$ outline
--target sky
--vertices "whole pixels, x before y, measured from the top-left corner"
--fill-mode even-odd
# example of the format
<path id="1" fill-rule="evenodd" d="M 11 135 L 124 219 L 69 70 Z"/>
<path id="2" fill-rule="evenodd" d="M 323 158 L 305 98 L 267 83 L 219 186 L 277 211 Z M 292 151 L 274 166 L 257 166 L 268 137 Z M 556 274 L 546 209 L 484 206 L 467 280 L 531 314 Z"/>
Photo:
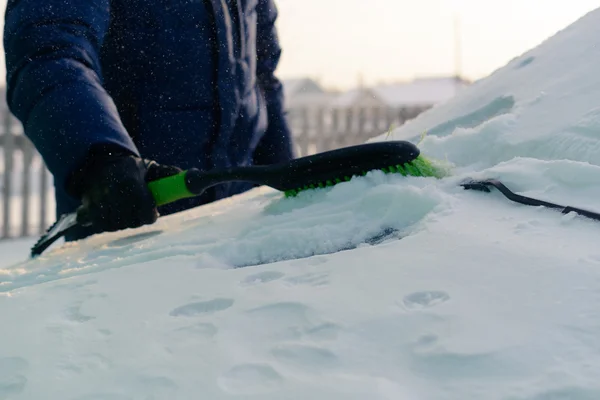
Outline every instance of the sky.
<path id="1" fill-rule="evenodd" d="M 598 0 L 283 0 L 274 0 L 280 13 L 277 25 L 283 52 L 277 73 L 282 78 L 310 77 L 318 80 L 324 87 L 343 89 L 354 87 L 362 81 L 365 85 L 411 79 L 420 76 L 453 75 L 458 72 L 467 79 L 475 80 L 486 76 L 512 59 L 540 43 L 598 6 Z M 5 75 L 3 54 L 0 54 L 0 83 L 4 83 Z M 7 0 L 0 0 L 3 11 Z M 460 52 L 456 51 L 456 42 L 460 42 Z"/>
<path id="2" fill-rule="evenodd" d="M 453 75 L 457 69 L 464 78 L 475 80 L 486 76 L 515 57 L 530 49 L 600 5 L 596 0 L 354 0 L 275 0 L 279 10 L 278 28 L 283 52 L 278 72 L 281 78 L 310 76 L 326 86 L 345 88 L 358 85 L 360 75 L 365 84 L 394 81 L 429 75 Z M 460 57 L 456 57 L 456 38 L 460 38 Z M 459 34 L 455 35 L 456 20 Z"/>

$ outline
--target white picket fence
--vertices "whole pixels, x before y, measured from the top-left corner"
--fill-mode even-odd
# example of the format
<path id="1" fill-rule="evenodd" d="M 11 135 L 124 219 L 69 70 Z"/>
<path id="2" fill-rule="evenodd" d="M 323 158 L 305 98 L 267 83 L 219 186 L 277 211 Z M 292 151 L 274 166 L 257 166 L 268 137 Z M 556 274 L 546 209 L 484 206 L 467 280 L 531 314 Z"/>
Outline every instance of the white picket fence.
<path id="1" fill-rule="evenodd" d="M 337 148 L 360 144 L 376 136 L 383 134 L 393 128 L 401 125 L 431 107 L 429 106 L 421 107 L 399 108 L 373 107 L 333 108 L 304 108 L 288 111 L 288 119 L 294 136 L 294 140 L 298 156 L 304 156 Z"/>
<path id="2" fill-rule="evenodd" d="M 36 235 L 44 231 L 55 219 L 54 198 L 52 178 L 45 166 L 41 157 L 32 144 L 22 133 L 22 126 L 17 119 L 4 109 L 1 114 L 0 147 L 0 187 L 1 191 L 0 204 L 0 239 Z"/>
<path id="3" fill-rule="evenodd" d="M 24 136 L 20 122 L 4 109 L 0 114 L 0 186 L 2 194 L 0 198 L 0 240 L 10 238 L 38 235 L 54 222 L 56 217 L 52 176 L 46 168 L 39 154 L 29 140 Z M 303 108 L 289 111 L 288 118 L 293 134 L 298 157 L 341 147 L 363 143 L 373 137 L 386 132 L 392 127 L 401 125 L 430 107 L 396 108 L 372 108 Z"/>

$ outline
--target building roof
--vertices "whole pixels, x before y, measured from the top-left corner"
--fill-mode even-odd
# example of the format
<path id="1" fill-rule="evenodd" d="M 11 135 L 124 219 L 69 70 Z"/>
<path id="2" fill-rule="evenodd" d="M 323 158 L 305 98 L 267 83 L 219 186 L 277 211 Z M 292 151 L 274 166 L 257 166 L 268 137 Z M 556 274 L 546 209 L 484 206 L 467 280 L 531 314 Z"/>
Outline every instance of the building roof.
<path id="1" fill-rule="evenodd" d="M 429 106 L 446 101 L 456 95 L 460 90 L 468 85 L 468 82 L 458 78 L 452 77 L 419 78 L 409 82 L 403 82 L 387 84 L 383 84 L 372 87 L 352 89 L 341 94 L 334 100 L 333 105 L 337 107 L 349 107 L 359 104 L 379 104 L 390 107 L 417 106 Z"/>
<path id="2" fill-rule="evenodd" d="M 285 98 L 291 98 L 295 96 L 304 94 L 309 93 L 325 93 L 324 89 L 314 80 L 309 78 L 293 78 L 281 80 L 284 88 L 284 94 Z"/>
<path id="3" fill-rule="evenodd" d="M 293 79 L 286 79 L 282 81 L 284 89 L 284 99 L 286 107 L 305 107 L 326 105 L 330 103 L 333 95 L 329 92 L 325 91 L 315 80 L 308 78 L 297 78 Z"/>
<path id="4" fill-rule="evenodd" d="M 468 85 L 469 83 L 459 78 L 451 77 L 441 77 L 439 78 L 420 78 L 410 82 L 397 83 L 375 86 L 372 89 L 376 96 L 389 106 L 413 106 L 430 105 L 444 102 L 455 96 L 459 91 Z"/>
<path id="5" fill-rule="evenodd" d="M 335 107 L 352 107 L 353 105 L 369 103 L 369 104 L 378 103 L 382 105 L 386 105 L 377 93 L 371 88 L 365 88 L 363 89 L 351 89 L 340 94 L 333 100 L 332 105 Z"/>

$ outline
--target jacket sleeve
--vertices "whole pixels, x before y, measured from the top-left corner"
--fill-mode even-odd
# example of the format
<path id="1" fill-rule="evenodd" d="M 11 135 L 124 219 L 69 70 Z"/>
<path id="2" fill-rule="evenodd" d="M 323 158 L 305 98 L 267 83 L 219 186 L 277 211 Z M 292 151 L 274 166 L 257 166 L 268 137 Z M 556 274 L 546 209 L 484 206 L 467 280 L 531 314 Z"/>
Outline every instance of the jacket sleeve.
<path id="1" fill-rule="evenodd" d="M 257 11 L 257 80 L 266 101 L 268 120 L 268 128 L 257 149 L 254 158 L 255 164 L 268 164 L 287 161 L 294 157 L 291 133 L 285 115 L 283 89 L 282 84 L 275 75 L 275 71 L 278 65 L 282 50 L 279 44 L 275 23 L 278 13 L 273 0 L 258 0 Z"/>
<path id="2" fill-rule="evenodd" d="M 99 51 L 109 23 L 110 0 L 8 0 L 5 16 L 4 41 L 7 76 L 7 102 L 10 110 L 23 124 L 25 134 L 33 142 L 54 177 L 56 184 L 64 188 L 68 175 L 82 163 L 90 146 L 97 144 L 117 146 L 138 155 L 137 149 L 123 126 L 113 101 L 103 88 L 99 56 Z"/>

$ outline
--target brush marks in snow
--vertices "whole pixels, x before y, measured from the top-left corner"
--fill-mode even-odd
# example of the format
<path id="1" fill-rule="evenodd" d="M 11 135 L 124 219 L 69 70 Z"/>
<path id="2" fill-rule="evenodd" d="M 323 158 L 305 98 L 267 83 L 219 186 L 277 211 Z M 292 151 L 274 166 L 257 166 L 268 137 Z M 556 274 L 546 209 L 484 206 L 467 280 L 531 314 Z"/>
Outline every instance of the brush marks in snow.
<path id="1" fill-rule="evenodd" d="M 252 340 L 256 338 L 268 336 L 274 344 L 280 341 L 294 341 L 305 340 L 316 341 L 334 339 L 342 329 L 337 323 L 324 318 L 312 307 L 303 303 L 290 301 L 273 303 L 247 310 L 244 314 L 240 315 L 232 330 L 245 332 L 243 340 Z"/>
<path id="2" fill-rule="evenodd" d="M 597 142 L 598 138 L 598 130 L 600 126 L 600 108 L 595 108 L 586 112 L 576 123 L 572 124 L 568 130 L 579 135 L 580 137 L 585 138 L 592 139 Z"/>
<path id="3" fill-rule="evenodd" d="M 130 246 L 145 240 L 161 235 L 163 232 L 162 230 L 153 230 L 155 231 L 144 232 L 117 239 L 112 241 L 107 244 L 107 247 L 111 248 L 120 247 Z"/>
<path id="4" fill-rule="evenodd" d="M 342 329 L 338 324 L 331 322 L 325 322 L 305 330 L 304 333 L 307 338 L 313 341 L 324 341 L 335 340 L 338 336 Z"/>
<path id="5" fill-rule="evenodd" d="M 493 166 L 500 162 L 514 158 L 517 152 L 523 150 L 506 140 L 508 133 L 513 131 L 518 118 L 512 113 L 507 113 L 495 117 L 471 128 L 457 127 L 451 134 L 444 136 L 427 135 L 419 145 L 422 154 L 428 158 L 436 160 L 446 160 L 458 167 L 470 167 L 470 170 Z"/>
<path id="6" fill-rule="evenodd" d="M 265 271 L 263 272 L 249 275 L 240 281 L 241 286 L 250 286 L 260 284 L 264 284 L 275 281 L 282 281 L 286 284 L 292 286 L 302 285 L 317 286 L 323 286 L 330 283 L 330 276 L 328 272 L 309 272 L 302 274 L 290 276 L 286 276 L 285 274 L 278 271 Z"/>
<path id="7" fill-rule="evenodd" d="M 474 127 L 460 127 L 454 130 L 451 135 L 441 136 L 429 135 L 420 143 L 420 149 L 425 156 L 433 159 L 446 160 L 458 167 L 471 170 L 481 170 L 492 167 L 505 162 L 516 161 L 521 158 L 531 158 L 540 160 L 553 161 L 569 160 L 600 165 L 600 142 L 596 134 L 600 129 L 600 109 L 594 109 L 587 112 L 576 122 L 570 125 L 553 127 L 551 134 L 545 135 L 534 135 L 524 131 L 519 126 L 521 115 L 517 112 L 500 115 Z"/>
<path id="8" fill-rule="evenodd" d="M 284 279 L 283 281 L 291 285 L 298 285 L 321 286 L 328 285 L 330 282 L 330 276 L 328 272 L 322 272 L 316 273 L 311 272 L 303 274 L 289 277 Z"/>
<path id="9" fill-rule="evenodd" d="M 285 379 L 271 366 L 267 364 L 258 364 L 248 363 L 236 365 L 220 376 L 218 382 L 222 390 L 228 393 L 239 395 L 243 395 L 264 394 L 278 389 Z"/>
<path id="10" fill-rule="evenodd" d="M 339 365 L 338 356 L 330 350 L 326 348 L 310 345 L 292 343 L 294 344 L 281 344 L 277 345 L 271 350 L 271 354 L 279 361 L 293 367 L 299 367 L 311 370 L 328 368 L 332 368 Z"/>
<path id="11" fill-rule="evenodd" d="M 476 381 L 489 383 L 489 379 L 500 380 L 509 376 L 512 378 L 524 375 L 524 371 L 511 354 L 493 345 L 481 345 L 494 339 L 475 336 L 481 321 L 472 321 L 473 327 L 463 327 L 464 322 L 452 315 L 437 314 L 433 309 L 427 307 L 367 321 L 359 326 L 351 327 L 352 335 L 346 336 L 350 341 L 343 347 L 354 349 L 348 356 L 355 362 L 360 359 L 359 364 L 366 371 L 385 375 L 396 369 L 402 371 L 402 376 L 417 376 L 425 382 L 435 382 L 436 387 L 441 388 L 448 385 L 470 383 Z M 480 398 L 480 396 L 465 396 L 465 398 Z M 387 366 L 382 369 L 381 365 Z"/>
<path id="12" fill-rule="evenodd" d="M 83 314 L 81 311 L 82 303 L 76 303 L 69 307 L 65 312 L 67 320 L 80 323 L 86 322 L 94 319 L 95 317 Z"/>
<path id="13" fill-rule="evenodd" d="M 439 382 L 466 379 L 488 378 L 492 376 L 500 377 L 510 375 L 519 375 L 511 361 L 503 358 L 499 352 L 475 352 L 471 353 L 465 352 L 461 353 L 444 350 L 440 349 L 426 352 L 424 351 L 413 353 L 411 358 L 408 363 L 413 373 L 427 377 L 433 381 Z"/>
<path id="14" fill-rule="evenodd" d="M 142 375 L 137 378 L 137 384 L 144 389 L 145 393 L 152 393 L 145 397 L 147 400 L 157 399 L 155 400 L 172 398 L 179 389 L 179 385 L 172 379 L 166 376 L 156 375 Z"/>
<path id="15" fill-rule="evenodd" d="M 10 399 L 12 396 L 17 395 L 23 391 L 28 381 L 26 374 L 29 368 L 29 364 L 25 359 L 18 357 L 8 357 L 4 358 L 0 358 L 0 399 Z"/>
<path id="16" fill-rule="evenodd" d="M 197 337 L 212 338 L 216 336 L 219 330 L 214 324 L 210 323 L 201 322 L 199 323 L 179 328 L 174 331 L 175 335 L 179 334 L 182 338 L 188 336 L 189 333 L 195 338 Z"/>
<path id="17" fill-rule="evenodd" d="M 339 367 L 341 363 L 340 357 L 329 345 L 339 337 L 343 329 L 339 324 L 325 318 L 311 306 L 298 302 L 278 302 L 250 309 L 240 315 L 226 329 L 232 336 L 229 341 L 235 342 L 237 346 L 252 349 L 253 358 L 264 360 L 273 360 L 273 366 L 279 370 L 292 371 L 313 374 Z"/>
<path id="18" fill-rule="evenodd" d="M 69 291 L 73 291 L 82 289 L 91 286 L 95 285 L 99 282 L 94 279 L 83 280 L 79 279 L 72 283 L 57 284 L 53 286 L 51 290 L 62 291 L 64 290 Z"/>
<path id="19" fill-rule="evenodd" d="M 474 128 L 498 116 L 511 112 L 515 104 L 515 99 L 511 96 L 500 96 L 483 106 L 469 113 L 452 119 L 436 126 L 427 131 L 427 135 L 438 136 L 445 136 L 450 134 L 458 128 Z"/>
<path id="20" fill-rule="evenodd" d="M 508 162 L 502 163 L 487 170 L 487 174 L 496 176 L 511 180 L 514 184 L 518 185 L 522 188 L 531 188 L 537 191 L 559 189 L 597 189 L 593 186 L 600 180 L 600 166 L 593 165 L 586 162 L 581 162 L 569 160 L 556 160 L 548 161 L 529 158 L 518 158 Z"/>
<path id="21" fill-rule="evenodd" d="M 302 323 L 306 322 L 314 312 L 312 308 L 304 304 L 297 302 L 279 302 L 275 303 L 269 304 L 248 310 L 246 314 L 257 320 L 263 319 L 267 320 L 271 320 L 275 319 L 281 322 Z"/>
<path id="22" fill-rule="evenodd" d="M 178 256 L 195 256 L 199 253 L 197 248 L 193 248 L 188 245 L 165 245 L 151 245 L 152 238 L 145 238 L 150 244 L 142 245 L 130 245 L 116 248 L 108 247 L 104 244 L 98 244 L 92 248 L 83 246 L 77 247 L 74 243 L 73 248 L 68 245 L 63 249 L 56 250 L 53 254 L 0 270 L 0 293 L 9 292 L 16 289 L 73 277 L 96 273 L 112 269 L 122 268 L 166 258 Z M 104 236 L 91 238 L 101 243 Z"/>
<path id="23" fill-rule="evenodd" d="M 99 353 L 86 353 L 82 354 L 79 354 L 75 357 L 71 354 L 66 355 L 64 359 L 58 362 L 56 366 L 58 371 L 62 372 L 67 377 L 72 377 L 74 373 L 77 375 L 82 374 L 88 371 L 92 371 L 96 372 L 102 370 L 107 370 L 112 368 L 114 364 L 109 358 Z"/>
<path id="24" fill-rule="evenodd" d="M 303 267 L 310 266 L 317 266 L 322 265 L 328 262 L 328 258 L 325 256 L 314 256 L 304 259 L 298 260 L 291 263 L 289 264 L 296 267 L 297 266 Z"/>
<path id="25" fill-rule="evenodd" d="M 211 300 L 191 303 L 183 305 L 172 310 L 169 315 L 177 317 L 182 316 L 190 317 L 199 315 L 204 314 L 213 313 L 225 310 L 229 308 L 234 304 L 234 300 L 230 298 L 216 298 Z"/>
<path id="26" fill-rule="evenodd" d="M 270 282 L 283 278 L 286 275 L 278 271 L 265 271 L 263 272 L 249 275 L 240 282 L 243 285 L 252 285 Z"/>
<path id="27" fill-rule="evenodd" d="M 525 233 L 533 233 L 542 232 L 544 225 L 540 221 L 536 220 L 529 220 L 527 221 L 517 222 L 514 228 L 514 233 L 518 235 Z"/>
<path id="28" fill-rule="evenodd" d="M 261 218 L 248 221 L 236 237 L 218 244 L 208 251 L 211 255 L 235 267 L 241 267 L 315 256 L 353 249 L 362 244 L 377 245 L 389 240 L 396 240 L 412 233 L 419 223 L 444 200 L 433 186 L 435 178 L 408 178 L 400 176 L 387 175 L 380 171 L 373 171 L 365 177 L 342 183 L 331 188 L 300 193 L 296 198 L 275 200 L 265 210 Z"/>
<path id="29" fill-rule="evenodd" d="M 450 298 L 449 294 L 444 291 L 419 291 L 405 296 L 402 303 L 404 307 L 410 310 L 428 308 L 438 305 L 445 302 L 449 300 Z"/>

